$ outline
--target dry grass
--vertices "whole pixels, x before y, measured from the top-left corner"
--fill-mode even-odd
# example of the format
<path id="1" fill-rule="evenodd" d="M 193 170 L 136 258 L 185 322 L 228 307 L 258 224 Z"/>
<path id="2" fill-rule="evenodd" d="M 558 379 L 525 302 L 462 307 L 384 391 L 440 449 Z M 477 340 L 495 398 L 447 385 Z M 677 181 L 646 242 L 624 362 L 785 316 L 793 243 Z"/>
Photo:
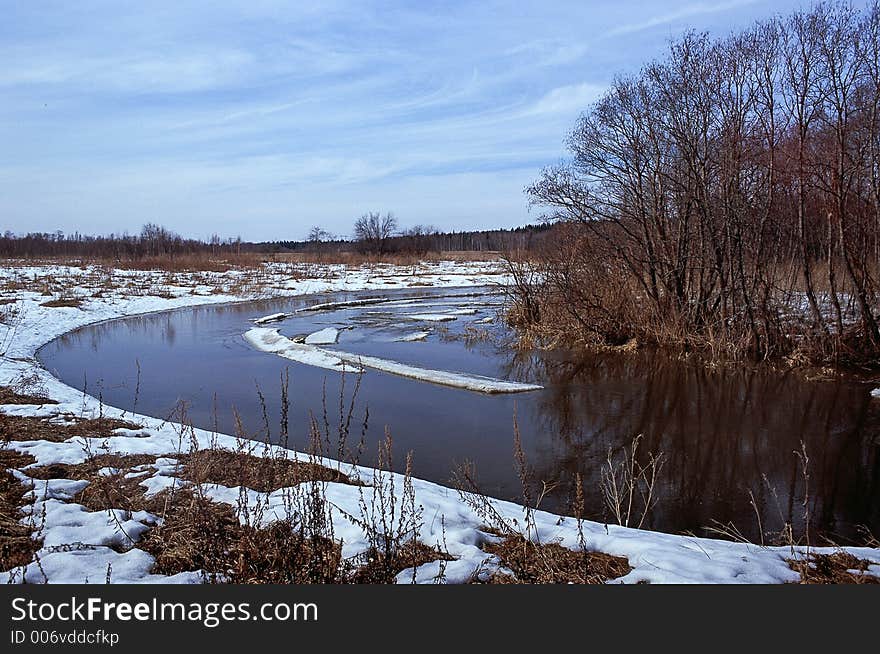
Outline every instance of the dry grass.
<path id="1" fill-rule="evenodd" d="M 23 393 L 19 392 L 12 388 L 7 386 L 0 386 L 0 404 L 28 404 L 32 405 L 53 404 L 57 404 L 56 401 L 42 395 Z"/>
<path id="2" fill-rule="evenodd" d="M 29 563 L 32 559 L 34 553 L 40 546 L 40 542 L 32 537 L 34 531 L 33 526 L 21 523 L 22 509 L 27 503 L 23 497 L 32 488 L 16 479 L 8 469 L 21 467 L 34 462 L 33 457 L 6 449 L 0 449 L 0 571 L 6 571 L 17 566 Z"/>
<path id="3" fill-rule="evenodd" d="M 518 535 L 508 535 L 499 542 L 483 545 L 485 551 L 498 557 L 503 565 L 511 570 L 514 576 L 498 573 L 489 576 L 488 583 L 562 584 L 603 584 L 613 579 L 621 577 L 629 573 L 631 569 L 627 559 L 599 552 L 577 551 L 566 548 L 557 543 L 537 544 L 527 540 Z"/>
<path id="4" fill-rule="evenodd" d="M 458 251 L 428 252 L 423 254 L 403 253 L 394 253 L 378 254 L 345 251 L 341 252 L 302 252 L 280 253 L 271 256 L 273 261 L 291 263 L 343 264 L 350 266 L 359 266 L 373 264 L 385 264 L 405 266 L 412 266 L 424 261 L 456 261 L 460 262 L 491 261 L 500 259 L 500 253 L 493 251 Z"/>
<path id="5" fill-rule="evenodd" d="M 277 521 L 262 529 L 242 524 L 231 507 L 213 502 L 189 490 L 178 490 L 168 510 L 164 512 L 162 524 L 150 530 L 138 545 L 157 559 L 152 572 L 159 574 L 174 574 L 186 571 L 203 570 L 208 581 L 235 583 L 328 583 L 337 580 L 342 546 L 328 539 L 305 536 L 290 520 Z"/>
<path id="6" fill-rule="evenodd" d="M 17 416 L 0 413 L 0 442 L 44 440 L 52 442 L 62 442 L 72 438 L 108 438 L 115 435 L 115 430 L 120 428 L 135 430 L 143 429 L 140 425 L 117 419 L 103 417 L 91 419 L 84 419 L 68 414 L 63 414 L 52 419 L 26 416 Z M 57 422 L 58 417 L 66 422 Z"/>
<path id="7" fill-rule="evenodd" d="M 853 555 L 844 551 L 840 551 L 832 554 L 824 554 L 810 553 L 809 558 L 799 560 L 789 559 L 788 563 L 790 568 L 800 574 L 802 584 L 880 584 L 880 578 L 867 573 L 870 561 L 859 559 Z"/>
<path id="8" fill-rule="evenodd" d="M 410 540 L 397 548 L 391 555 L 385 555 L 381 550 L 373 548 L 356 558 L 359 563 L 347 580 L 349 583 L 366 584 L 382 584 L 393 583 L 397 575 L 406 570 L 435 561 L 452 561 L 455 557 L 436 548 L 415 540 Z"/>
<path id="9" fill-rule="evenodd" d="M 61 297 L 41 303 L 41 306 L 53 308 L 69 307 L 76 308 L 80 308 L 82 303 L 82 298 Z"/>
<path id="10" fill-rule="evenodd" d="M 171 272 L 201 271 L 206 272 L 223 272 L 236 268 L 249 268 L 256 267 L 273 258 L 272 254 L 250 253 L 213 255 L 209 252 L 200 253 L 151 256 L 136 258 L 126 258 L 86 256 L 43 256 L 19 259 L 2 259 L 2 263 L 7 266 L 24 265 L 28 266 L 51 265 L 82 266 L 94 265 L 126 270 L 159 270 Z"/>
<path id="11" fill-rule="evenodd" d="M 268 493 L 282 488 L 291 487 L 306 482 L 334 482 L 348 484 L 356 484 L 350 478 L 338 471 L 312 462 L 304 462 L 275 457 L 259 457 L 245 453 L 219 449 L 195 450 L 175 457 L 182 463 L 180 474 L 181 478 L 200 484 L 213 483 L 230 487 L 243 486 L 261 493 Z"/>
<path id="12" fill-rule="evenodd" d="M 152 512 L 157 512 L 163 508 L 163 500 L 148 498 L 144 495 L 146 488 L 140 484 L 145 475 L 154 472 L 149 466 L 155 463 L 157 457 L 143 454 L 133 455 L 102 454 L 91 457 L 81 464 L 54 464 L 27 469 L 26 474 L 35 479 L 68 479 L 89 481 L 89 485 L 74 496 L 73 501 L 82 505 L 92 511 L 115 509 L 130 511 L 146 510 Z M 148 466 L 142 470 L 133 470 L 141 466 Z M 113 471 L 106 475 L 108 468 Z M 136 476 L 126 476 L 132 473 Z"/>

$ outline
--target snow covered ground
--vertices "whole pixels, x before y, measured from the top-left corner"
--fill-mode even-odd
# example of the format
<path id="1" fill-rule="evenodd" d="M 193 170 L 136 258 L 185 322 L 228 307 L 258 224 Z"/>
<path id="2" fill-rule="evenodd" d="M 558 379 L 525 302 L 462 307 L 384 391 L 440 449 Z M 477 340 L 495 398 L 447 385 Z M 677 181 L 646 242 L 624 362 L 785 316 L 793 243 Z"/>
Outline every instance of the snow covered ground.
<path id="1" fill-rule="evenodd" d="M 175 479 L 175 453 L 180 452 L 181 426 L 156 418 L 132 415 L 109 407 L 52 377 L 34 358 L 39 346 L 68 331 L 96 321 L 201 304 L 331 291 L 401 288 L 423 285 L 444 286 L 486 285 L 505 281 L 495 262 L 458 263 L 444 262 L 404 267 L 382 266 L 367 267 L 268 265 L 257 276 L 240 270 L 223 273 L 175 273 L 113 270 L 59 266 L 0 268 L 0 298 L 15 300 L 0 306 L 0 385 L 26 384 L 60 402 L 56 405 L 0 405 L 0 410 L 9 415 L 50 417 L 70 413 L 84 417 L 118 417 L 144 425 L 135 435 L 124 429 L 102 439 L 12 441 L 8 447 L 33 456 L 37 465 L 82 463 L 93 452 L 161 456 L 141 483 L 154 493 L 183 481 Z M 43 542 L 37 562 L 8 573 L 10 582 L 103 583 L 110 565 L 113 582 L 198 583 L 203 577 L 196 571 L 170 577 L 152 574 L 153 558 L 136 546 L 126 549 L 123 532 L 135 542 L 158 518 L 145 512 L 90 511 L 70 499 L 89 482 L 65 479 L 30 480 L 26 466 L 14 474 L 32 485 L 30 515 L 39 517 Z M 586 548 L 628 558 L 632 571 L 614 582 L 689 583 L 770 583 L 798 581 L 798 574 L 789 567 L 787 559 L 805 556 L 804 548 L 772 547 L 645 531 L 585 521 L 580 528 L 574 519 L 536 511 L 531 538 L 577 548 L 582 531 Z M 414 479 L 415 504 L 421 508 L 418 538 L 428 545 L 440 544 L 456 559 L 445 563 L 444 582 L 466 582 L 477 572 L 492 573 L 499 561 L 480 548 L 497 537 L 486 531 L 485 520 L 453 489 Z M 356 486 L 328 482 L 327 494 L 336 537 L 342 540 L 345 557 L 367 550 L 368 536 L 351 516 L 359 516 L 359 494 Z M 263 523 L 284 515 L 286 488 L 267 494 L 212 484 L 208 490 L 213 500 L 236 506 L 244 495 L 250 503 L 264 502 Z M 235 449 L 236 438 L 195 429 L 191 445 L 202 449 L 213 445 Z M 525 510 L 514 503 L 490 500 L 498 516 L 512 526 L 523 525 Z M 342 471 L 369 484 L 381 483 L 383 472 L 343 464 Z M 853 555 L 873 562 L 868 572 L 880 576 L 880 549 L 846 548 Z M 436 580 L 442 563 L 432 561 L 415 570 L 416 581 L 430 583 Z M 70 306 L 42 306 L 51 299 L 70 300 Z M 397 579 L 405 583 L 413 578 L 412 570 L 402 572 Z M 399 493 L 404 487 L 403 478 L 393 475 Z M 833 548 L 813 548 L 812 552 L 833 553 Z"/>

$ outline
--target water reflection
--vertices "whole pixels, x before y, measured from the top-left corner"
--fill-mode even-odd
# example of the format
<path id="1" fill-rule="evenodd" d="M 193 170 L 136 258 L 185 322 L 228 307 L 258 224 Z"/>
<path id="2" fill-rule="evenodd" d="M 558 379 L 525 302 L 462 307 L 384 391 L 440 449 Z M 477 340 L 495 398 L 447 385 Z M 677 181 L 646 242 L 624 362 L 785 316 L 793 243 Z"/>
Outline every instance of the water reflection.
<path id="1" fill-rule="evenodd" d="M 641 450 L 665 454 L 664 474 L 660 478 L 659 501 L 649 523 L 653 527 L 676 531 L 693 530 L 719 522 L 731 522 L 752 538 L 760 537 L 756 513 L 749 494 L 753 493 L 764 531 L 778 531 L 788 521 L 799 534 L 805 528 L 805 499 L 811 522 L 816 530 L 846 538 L 855 537 L 857 524 L 878 525 L 878 437 L 880 409 L 863 388 L 841 383 L 808 383 L 795 374 L 777 374 L 745 369 L 712 370 L 640 352 L 633 355 L 599 356 L 573 361 L 533 357 L 527 366 L 542 365 L 549 383 L 532 413 L 532 433 L 545 437 L 535 448 L 537 477 L 560 480 L 569 495 L 574 474 L 581 473 L 594 508 L 601 505 L 601 495 L 589 490 L 599 488 L 601 464 L 609 448 L 620 449 L 642 433 Z M 798 457 L 802 442 L 809 459 L 806 479 Z"/>
<path id="2" fill-rule="evenodd" d="M 398 451 L 414 450 L 416 475 L 446 484 L 457 461 L 474 460 L 487 493 L 516 500 L 521 492 L 513 461 L 513 416 L 516 411 L 525 450 L 537 478 L 559 483 L 542 507 L 566 511 L 576 473 L 583 477 L 589 518 L 606 517 L 598 482 L 607 452 L 628 446 L 635 434 L 642 434 L 641 451 L 663 452 L 666 460 L 649 526 L 666 531 L 700 533 L 715 521 L 733 523 L 749 538 L 760 538 L 756 511 L 749 502 L 752 492 L 764 531 L 773 531 L 792 521 L 796 532 L 804 531 L 804 498 L 814 531 L 854 538 L 860 524 L 880 533 L 878 438 L 880 431 L 880 402 L 871 401 L 865 387 L 844 383 L 808 383 L 796 375 L 735 368 L 714 370 L 645 353 L 582 357 L 563 352 L 520 351 L 504 346 L 502 327 L 476 323 L 484 314 L 443 325 L 453 338 L 440 338 L 436 331 L 426 343 L 398 343 L 370 336 L 390 329 L 387 323 L 374 324 L 370 306 L 332 314 L 306 315 L 281 325 L 282 331 L 301 333 L 341 321 L 365 325 L 343 335 L 352 351 L 545 385 L 544 391 L 513 396 L 485 396 L 376 373 L 365 375 L 356 404 L 359 418 L 369 406 L 372 441 L 378 440 L 385 425 L 391 426 Z M 271 416 L 280 412 L 279 378 L 289 366 L 291 379 L 293 446 L 305 447 L 308 414 L 320 414 L 324 392 L 334 407 L 341 389 L 339 376 L 253 351 L 240 339 L 252 317 L 294 309 L 318 301 L 355 299 L 365 294 L 341 294 L 327 297 L 196 308 L 103 323 L 63 336 L 40 351 L 40 360 L 68 384 L 87 389 L 115 406 L 132 409 L 138 364 L 141 369 L 139 411 L 166 418 L 178 400 L 189 402 L 189 416 L 201 427 L 233 431 L 232 406 L 254 434 L 262 427 L 262 410 L 254 388 L 261 387 Z M 493 340 L 465 339 L 468 328 L 495 330 Z M 797 455 L 803 443 L 809 458 L 809 480 L 803 477 Z M 415 294 L 400 291 L 381 294 L 405 298 Z M 416 329 L 409 322 L 398 329 Z"/>

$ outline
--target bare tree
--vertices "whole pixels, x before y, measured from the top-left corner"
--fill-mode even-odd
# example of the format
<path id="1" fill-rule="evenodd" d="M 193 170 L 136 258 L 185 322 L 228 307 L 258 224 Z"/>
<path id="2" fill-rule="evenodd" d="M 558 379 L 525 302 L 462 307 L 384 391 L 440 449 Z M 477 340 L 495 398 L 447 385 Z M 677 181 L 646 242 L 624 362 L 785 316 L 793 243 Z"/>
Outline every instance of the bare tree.
<path id="1" fill-rule="evenodd" d="M 880 359 L 880 109 L 880 10 L 876 2 L 862 13 L 839 1 L 769 21 L 719 41 L 692 32 L 673 42 L 664 58 L 649 64 L 635 77 L 618 79 L 603 98 L 583 114 L 567 141 L 573 155 L 569 163 L 547 170 L 528 190 L 532 203 L 548 208 L 547 218 L 575 228 L 556 231 L 556 247 L 543 248 L 540 320 L 559 329 L 554 336 L 614 344 L 629 338 L 736 357 L 803 356 L 816 362 L 862 364 Z"/>
<path id="2" fill-rule="evenodd" d="M 397 230 L 397 221 L 393 214 L 389 212 L 383 215 L 378 212 L 370 212 L 363 215 L 354 223 L 354 237 L 363 250 L 381 255 L 388 251 L 389 240 Z"/>
<path id="3" fill-rule="evenodd" d="M 313 226 L 309 231 L 307 239 L 310 243 L 320 243 L 332 239 L 332 234 L 328 231 L 319 226 Z"/>

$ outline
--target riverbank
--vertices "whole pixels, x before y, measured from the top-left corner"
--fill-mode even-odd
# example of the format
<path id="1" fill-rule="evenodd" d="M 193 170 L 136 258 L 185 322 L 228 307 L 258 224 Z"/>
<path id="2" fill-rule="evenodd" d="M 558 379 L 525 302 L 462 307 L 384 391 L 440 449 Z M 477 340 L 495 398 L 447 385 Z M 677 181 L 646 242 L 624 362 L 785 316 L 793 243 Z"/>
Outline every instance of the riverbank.
<path id="1" fill-rule="evenodd" d="M 193 583 L 212 579 L 199 570 L 157 566 L 163 555 L 149 539 L 164 527 L 155 500 L 170 491 L 197 488 L 199 498 L 230 509 L 238 520 L 258 530 L 291 520 L 304 489 L 319 490 L 327 523 L 321 535 L 341 544 L 338 559 L 363 562 L 380 542 L 418 543 L 425 550 L 395 576 L 398 581 L 463 583 L 503 578 L 518 565 L 510 551 L 511 535 L 524 533 L 543 546 L 585 550 L 623 561 L 595 579 L 618 582 L 774 583 L 800 581 L 805 559 L 820 555 L 863 567 L 854 578 L 880 575 L 880 549 L 772 547 L 643 531 L 531 511 L 513 503 L 465 496 L 450 488 L 393 473 L 336 462 L 317 453 L 296 453 L 186 426 L 185 421 L 171 422 L 117 410 L 55 379 L 34 360 L 39 346 L 72 329 L 102 320 L 196 305 L 345 290 L 373 290 L 427 286 L 473 286 L 505 282 L 504 270 L 495 262 L 440 262 L 401 267 L 385 265 L 359 267 L 271 264 L 254 271 L 175 273 L 47 266 L 8 267 L 1 269 L 0 385 L 15 389 L 20 394 L 0 406 L 4 418 L 34 421 L 4 427 L 4 451 L 17 453 L 18 461 L 8 466 L 16 482 L 24 485 L 22 521 L 40 541 L 33 560 L 3 573 L 13 581 L 83 583 L 87 581 Z M 305 475 L 306 468 L 269 486 L 239 484 L 240 479 L 194 473 L 189 463 L 198 452 L 223 452 L 321 467 L 343 477 Z M 83 493 L 106 478 L 125 480 L 144 499 L 136 506 L 106 506 L 107 502 L 83 502 Z M 91 432 L 69 428 L 86 420 L 101 421 Z M 220 571 L 213 579 L 235 579 L 234 571 Z M 106 420 L 126 421 L 119 428 Z"/>

